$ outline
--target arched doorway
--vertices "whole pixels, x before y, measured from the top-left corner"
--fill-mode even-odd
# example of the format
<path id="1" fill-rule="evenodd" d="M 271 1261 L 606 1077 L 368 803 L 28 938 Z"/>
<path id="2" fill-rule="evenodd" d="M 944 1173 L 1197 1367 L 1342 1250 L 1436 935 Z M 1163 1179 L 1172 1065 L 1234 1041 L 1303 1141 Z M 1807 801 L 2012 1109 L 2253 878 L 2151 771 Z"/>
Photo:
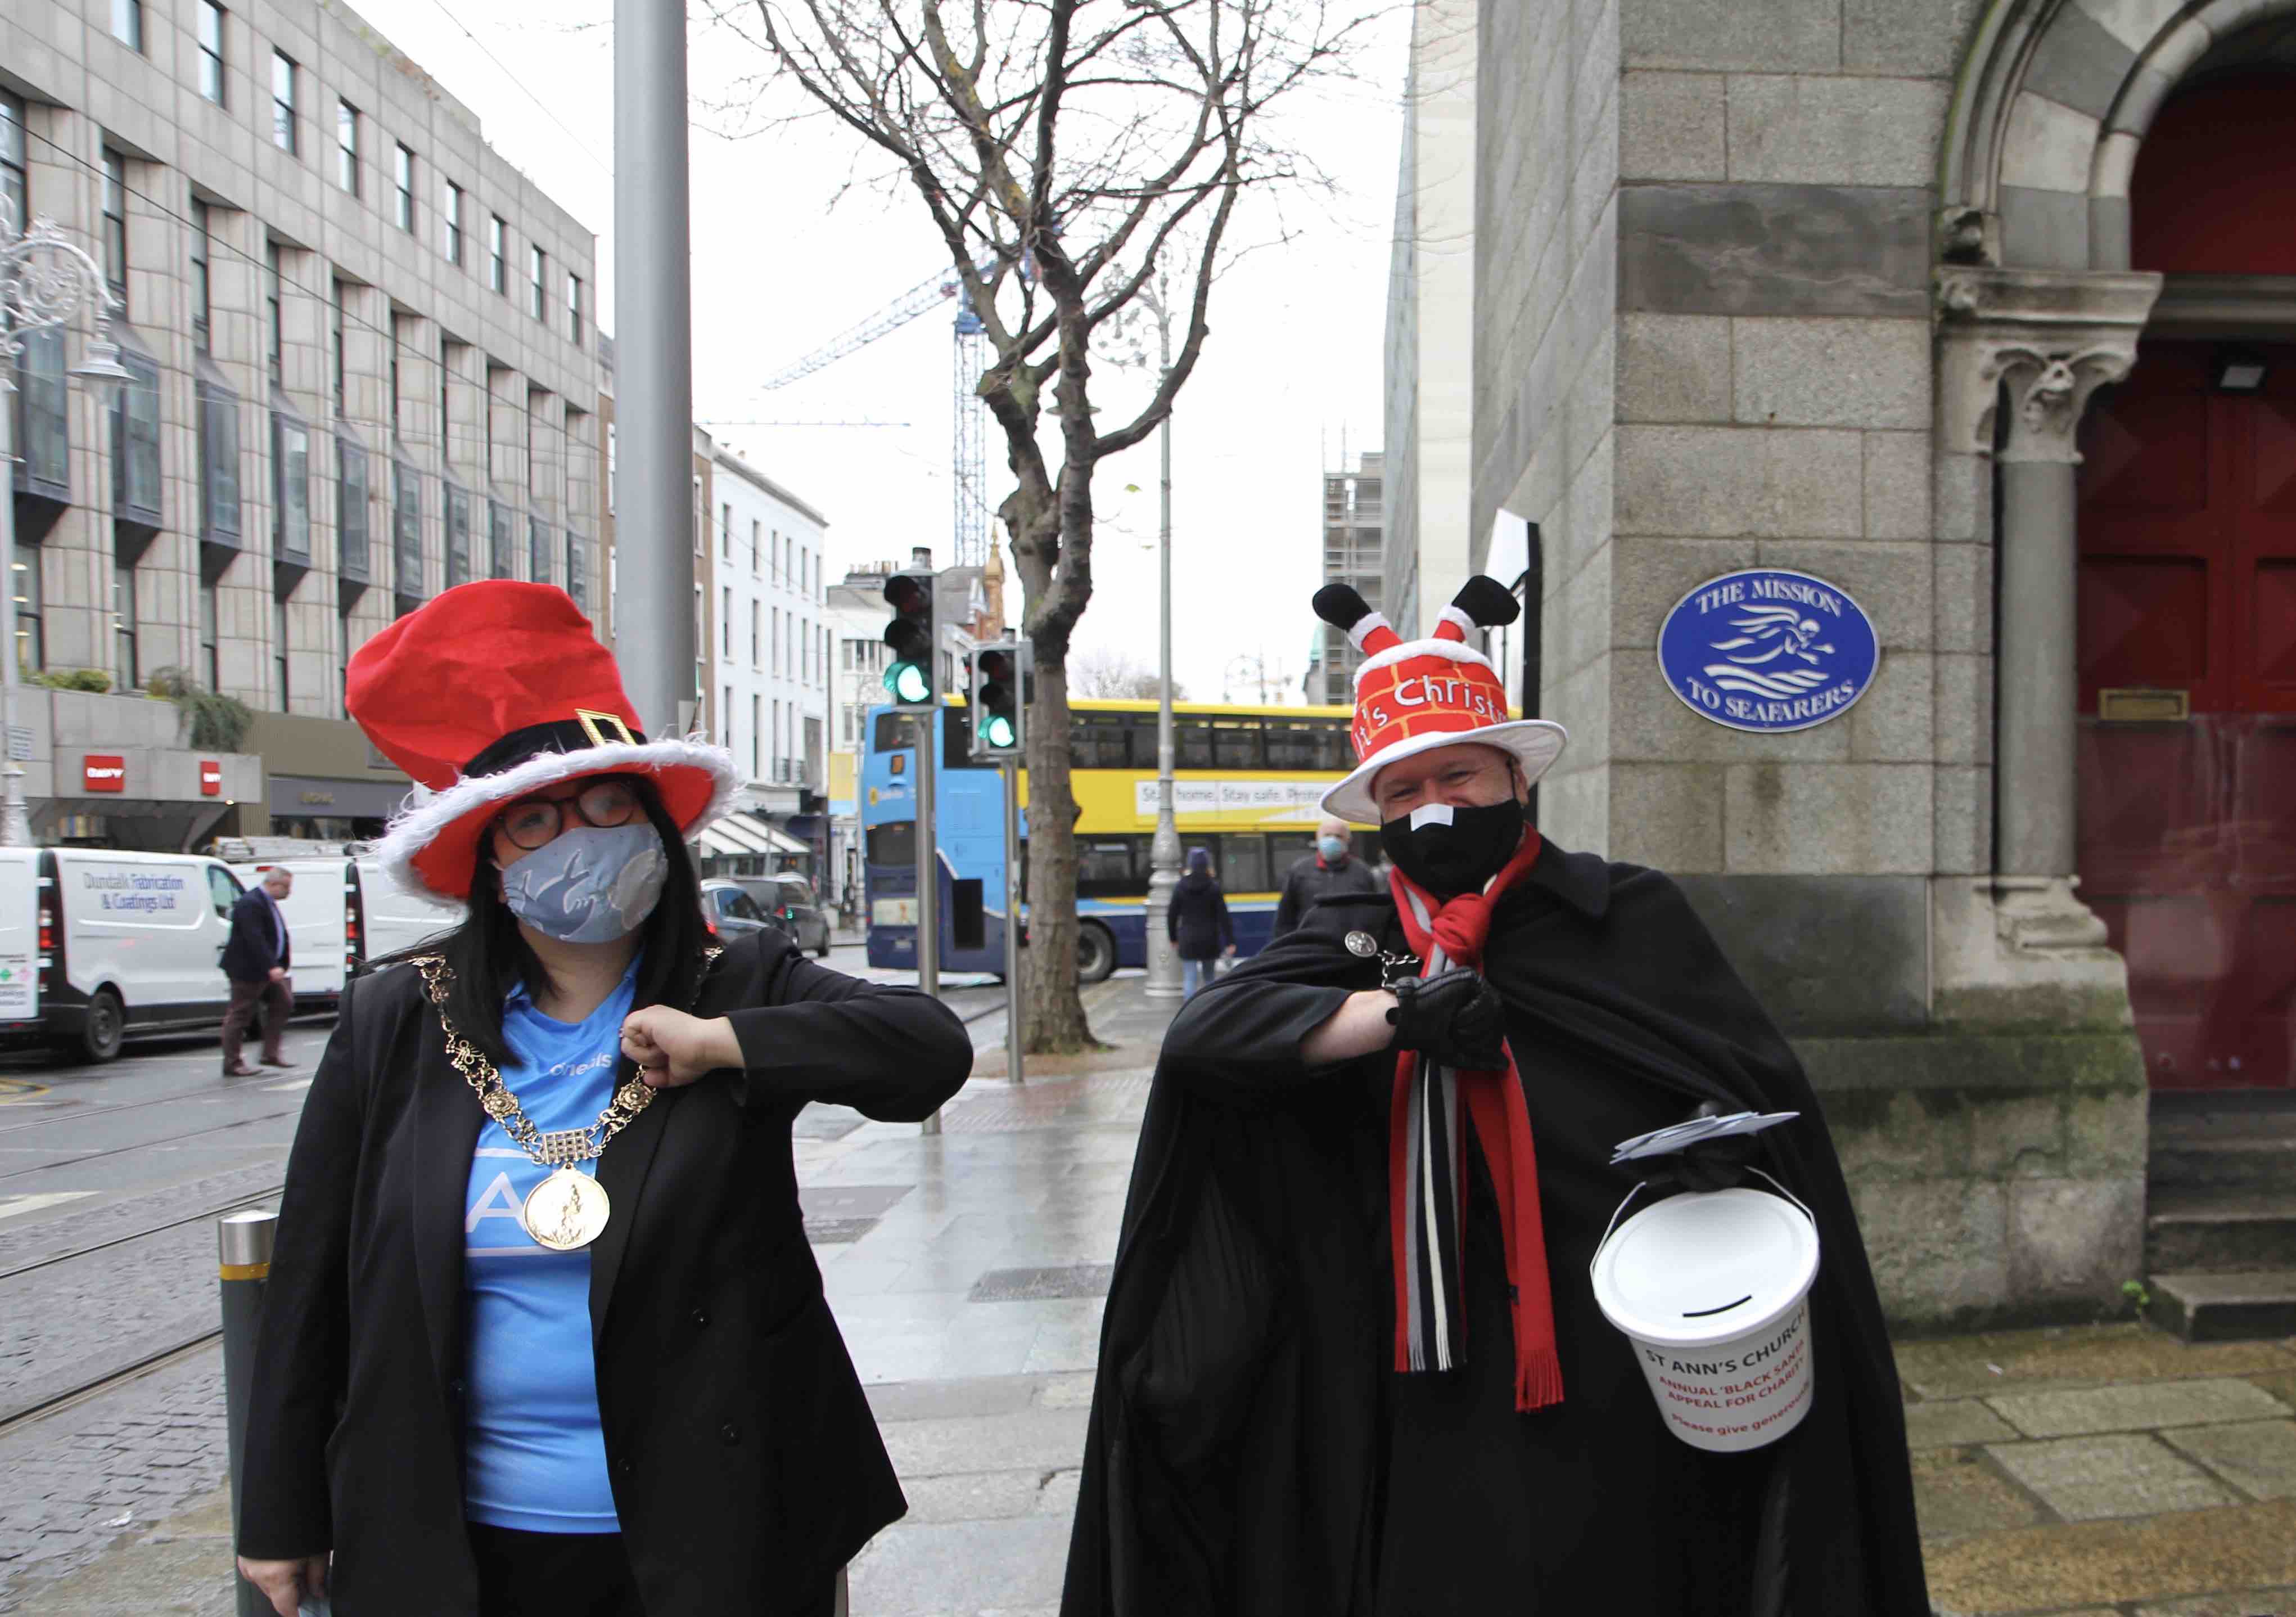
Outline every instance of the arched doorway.
<path id="1" fill-rule="evenodd" d="M 2284 329 L 2194 341 L 2145 340 L 2129 379 L 2092 406 L 2080 435 L 2078 614 L 2079 748 L 2077 860 L 2082 894 L 2128 963 L 2130 997 L 2150 1079 L 2155 1089 L 2285 1088 L 2296 1082 L 2296 348 Z M 2296 179 L 2296 71 L 2251 70 L 2202 78 L 2163 106 L 2139 153 L 2130 188 L 2132 267 L 2167 274 L 2170 287 L 2209 285 L 2192 277 L 2242 277 L 2250 297 L 2284 277 L 2296 327 L 2296 220 L 2284 202 Z"/>

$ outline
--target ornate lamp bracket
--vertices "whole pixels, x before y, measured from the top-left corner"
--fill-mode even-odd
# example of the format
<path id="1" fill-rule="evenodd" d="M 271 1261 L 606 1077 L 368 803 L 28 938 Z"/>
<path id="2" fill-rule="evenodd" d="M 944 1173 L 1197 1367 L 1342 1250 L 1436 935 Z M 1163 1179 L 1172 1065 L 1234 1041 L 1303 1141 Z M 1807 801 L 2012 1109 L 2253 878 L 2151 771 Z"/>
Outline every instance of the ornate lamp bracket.
<path id="1" fill-rule="evenodd" d="M 1937 271 L 1935 293 L 1939 338 L 1939 426 L 1941 446 L 1948 453 L 1996 454 L 1999 409 L 2005 398 L 2010 409 L 1999 456 L 2005 461 L 2078 463 L 2075 439 L 2079 422 L 2095 389 L 2124 378 L 2135 362 L 2136 346 L 2163 283 L 2159 274 L 2018 269 L 1949 265 Z"/>

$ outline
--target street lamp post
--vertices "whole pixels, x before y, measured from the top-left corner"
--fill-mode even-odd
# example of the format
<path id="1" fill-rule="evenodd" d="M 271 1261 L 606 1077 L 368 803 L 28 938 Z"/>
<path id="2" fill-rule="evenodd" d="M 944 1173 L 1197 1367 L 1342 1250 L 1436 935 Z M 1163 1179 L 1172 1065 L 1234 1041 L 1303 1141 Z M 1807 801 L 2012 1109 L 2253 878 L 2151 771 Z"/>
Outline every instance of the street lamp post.
<path id="1" fill-rule="evenodd" d="M 1150 998 L 1177 998 L 1183 994 L 1180 962 L 1168 933 L 1168 916 L 1182 865 L 1176 818 L 1172 631 L 1171 513 L 1172 480 L 1171 418 L 1168 411 L 1160 425 L 1160 632 L 1157 820 L 1151 848 L 1151 873 L 1144 915 L 1147 965 L 1144 993 Z M 1160 339 L 1159 382 L 1168 374 L 1170 320 L 1160 269 L 1154 286 L 1143 286 L 1138 298 L 1156 321 Z"/>
<path id="2" fill-rule="evenodd" d="M 67 239 L 51 218 L 39 218 L 20 234 L 5 199 L 0 199 L 0 468 L 4 468 L 7 486 L 0 488 L 0 738 L 4 738 L 4 763 L 0 763 L 0 847 L 27 847 L 33 844 L 22 769 L 17 752 L 20 674 L 16 618 L 13 408 L 14 373 L 28 336 L 48 328 L 68 328 L 84 304 L 93 304 L 103 320 L 116 306 L 102 271 L 87 253 Z M 118 360 L 117 345 L 99 336 L 87 341 L 86 360 L 68 373 L 109 388 L 133 379 Z"/>

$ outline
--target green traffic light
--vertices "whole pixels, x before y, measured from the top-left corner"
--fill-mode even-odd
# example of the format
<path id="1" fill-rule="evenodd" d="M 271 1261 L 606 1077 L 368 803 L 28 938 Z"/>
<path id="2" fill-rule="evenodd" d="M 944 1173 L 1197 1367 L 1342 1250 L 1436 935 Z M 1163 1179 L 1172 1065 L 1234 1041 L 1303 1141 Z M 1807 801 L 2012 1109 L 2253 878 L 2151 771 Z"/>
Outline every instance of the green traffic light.
<path id="1" fill-rule="evenodd" d="M 984 719 L 983 735 L 987 744 L 993 748 L 1006 749 L 1013 744 L 1013 726 L 1010 718 L 1003 714 L 990 714 Z"/>
<path id="2" fill-rule="evenodd" d="M 898 662 L 887 669 L 882 683 L 897 702 L 910 703 L 923 702 L 929 698 L 929 685 L 924 669 L 914 662 Z"/>

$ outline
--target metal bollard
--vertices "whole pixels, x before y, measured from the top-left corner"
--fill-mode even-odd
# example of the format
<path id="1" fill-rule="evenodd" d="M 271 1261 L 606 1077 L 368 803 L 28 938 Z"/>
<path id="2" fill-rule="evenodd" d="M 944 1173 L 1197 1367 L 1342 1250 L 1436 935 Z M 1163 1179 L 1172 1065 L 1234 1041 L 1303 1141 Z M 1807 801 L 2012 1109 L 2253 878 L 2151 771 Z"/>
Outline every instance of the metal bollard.
<path id="1" fill-rule="evenodd" d="M 239 1490 L 253 1358 L 261 1301 L 274 1248 L 277 1214 L 251 1209 L 226 1215 L 217 1220 L 220 1301 L 226 1404 L 228 1472 L 234 1556 L 239 1528 Z M 237 1617 L 272 1617 L 271 1602 L 239 1575 L 234 1568 Z"/>

